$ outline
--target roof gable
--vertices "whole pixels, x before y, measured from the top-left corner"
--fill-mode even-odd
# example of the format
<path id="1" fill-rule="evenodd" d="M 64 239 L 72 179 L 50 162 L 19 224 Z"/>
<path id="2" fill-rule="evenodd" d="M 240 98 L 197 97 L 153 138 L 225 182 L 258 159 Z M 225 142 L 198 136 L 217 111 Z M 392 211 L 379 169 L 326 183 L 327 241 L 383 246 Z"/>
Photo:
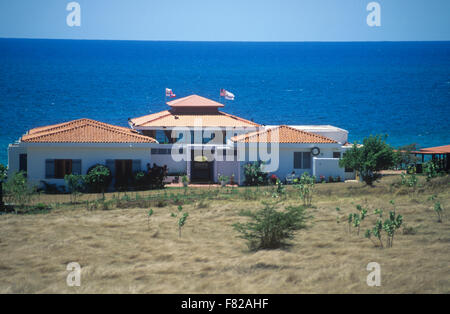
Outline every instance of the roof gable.
<path id="1" fill-rule="evenodd" d="M 153 143 L 157 141 L 150 137 L 142 135 L 133 130 L 124 127 L 116 126 L 89 119 L 79 119 L 59 124 L 35 128 L 30 130 L 27 134 L 23 136 L 21 142 L 40 143 Z"/>
<path id="2" fill-rule="evenodd" d="M 218 111 L 213 113 L 176 113 L 169 111 L 164 111 L 136 118 L 130 120 L 131 124 L 136 128 L 157 127 L 196 127 L 200 122 L 202 127 L 256 127 L 261 125 L 254 122 L 226 113 Z"/>
<path id="3" fill-rule="evenodd" d="M 224 107 L 224 105 L 220 103 L 204 97 L 197 95 L 193 94 L 195 95 L 192 95 L 181 98 L 168 102 L 167 104 L 172 107 L 213 107 L 217 108 L 220 107 Z"/>
<path id="4" fill-rule="evenodd" d="M 281 125 L 276 127 L 263 130 L 240 135 L 231 138 L 231 140 L 235 142 L 256 143 L 337 143 L 337 142 L 324 136 L 296 129 L 285 125 Z"/>

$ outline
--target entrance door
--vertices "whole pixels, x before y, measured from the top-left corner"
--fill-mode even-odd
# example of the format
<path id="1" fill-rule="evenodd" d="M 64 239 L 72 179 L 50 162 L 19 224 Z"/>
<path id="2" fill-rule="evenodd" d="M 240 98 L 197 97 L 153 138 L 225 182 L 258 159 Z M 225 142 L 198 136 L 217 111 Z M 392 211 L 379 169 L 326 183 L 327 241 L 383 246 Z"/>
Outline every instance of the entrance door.
<path id="1" fill-rule="evenodd" d="M 133 174 L 132 171 L 132 160 L 115 160 L 115 168 L 116 184 L 115 184 L 117 188 L 127 188 L 132 179 Z"/>
<path id="2" fill-rule="evenodd" d="M 213 182 L 213 176 L 214 160 L 208 160 L 207 156 L 204 155 L 202 150 L 196 150 L 198 151 L 191 150 L 191 182 L 204 183 L 209 183 Z"/>

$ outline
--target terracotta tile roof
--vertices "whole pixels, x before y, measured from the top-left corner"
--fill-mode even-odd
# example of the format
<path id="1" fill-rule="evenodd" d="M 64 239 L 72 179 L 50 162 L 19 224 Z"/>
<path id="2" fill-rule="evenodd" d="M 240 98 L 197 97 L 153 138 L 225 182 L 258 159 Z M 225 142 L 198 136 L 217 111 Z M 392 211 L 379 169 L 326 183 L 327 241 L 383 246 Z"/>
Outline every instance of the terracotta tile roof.
<path id="1" fill-rule="evenodd" d="M 185 97 L 174 100 L 167 103 L 169 106 L 174 107 L 224 107 L 224 105 L 215 101 L 209 99 L 201 96 L 195 95 L 192 95 Z"/>
<path id="2" fill-rule="evenodd" d="M 240 135 L 231 138 L 231 140 L 236 142 L 255 143 L 268 143 L 272 142 L 285 143 L 337 143 L 337 142 L 324 136 L 296 129 L 285 125 L 263 130 Z"/>
<path id="3" fill-rule="evenodd" d="M 446 145 L 442 146 L 434 147 L 420 149 L 419 151 L 415 151 L 411 153 L 424 154 L 450 154 L 450 145 Z"/>
<path id="4" fill-rule="evenodd" d="M 130 121 L 136 128 L 143 127 L 195 127 L 196 120 L 200 119 L 202 127 L 250 127 L 261 126 L 258 124 L 253 122 L 233 115 L 218 111 L 214 113 L 196 113 L 186 114 L 184 113 L 176 114 L 169 111 L 164 111 L 132 119 Z"/>
<path id="5" fill-rule="evenodd" d="M 23 136 L 21 142 L 42 143 L 154 143 L 157 141 L 150 137 L 142 135 L 131 129 L 123 127 L 108 124 L 89 119 L 79 119 L 63 123 L 30 129 L 27 134 Z"/>

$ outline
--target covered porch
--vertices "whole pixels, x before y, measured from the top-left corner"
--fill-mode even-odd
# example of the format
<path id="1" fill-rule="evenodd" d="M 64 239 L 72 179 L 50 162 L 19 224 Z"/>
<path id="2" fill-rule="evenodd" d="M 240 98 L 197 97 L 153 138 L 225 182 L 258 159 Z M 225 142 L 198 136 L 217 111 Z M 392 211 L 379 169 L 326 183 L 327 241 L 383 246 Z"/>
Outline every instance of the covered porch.
<path id="1" fill-rule="evenodd" d="M 426 162 L 425 161 L 425 157 L 427 156 L 431 156 L 431 160 L 438 166 L 439 170 L 443 170 L 448 172 L 450 169 L 450 145 L 445 145 L 443 146 L 433 147 L 420 149 L 419 151 L 412 151 L 411 153 L 415 155 L 417 157 L 418 155 L 421 156 L 422 163 Z"/>

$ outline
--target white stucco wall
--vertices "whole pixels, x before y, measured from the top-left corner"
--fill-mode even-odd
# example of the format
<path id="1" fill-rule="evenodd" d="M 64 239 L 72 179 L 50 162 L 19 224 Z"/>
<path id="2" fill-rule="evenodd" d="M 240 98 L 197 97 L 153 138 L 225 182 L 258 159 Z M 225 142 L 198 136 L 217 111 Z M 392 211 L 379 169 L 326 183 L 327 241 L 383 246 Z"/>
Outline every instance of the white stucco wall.
<path id="1" fill-rule="evenodd" d="M 238 184 L 239 178 L 240 166 L 240 162 L 236 161 L 216 161 L 215 164 L 214 181 L 217 182 L 218 180 L 219 174 L 222 175 L 229 177 L 230 180 L 233 174 L 234 176 L 234 182 Z"/>
<path id="2" fill-rule="evenodd" d="M 51 184 L 65 185 L 64 179 L 45 179 L 45 163 L 46 159 L 81 159 L 82 174 L 86 174 L 87 170 L 92 166 L 96 164 L 106 164 L 106 159 L 136 159 L 141 160 L 141 169 L 146 169 L 146 164 L 151 162 L 149 146 L 145 147 L 133 144 L 127 146 L 123 145 L 119 146 L 113 144 L 109 145 L 105 144 L 101 144 L 84 146 L 76 145 L 77 146 L 49 144 L 48 146 L 40 145 L 26 145 L 26 149 L 28 162 L 28 180 L 30 184 L 39 185 L 42 179 Z"/>
<path id="3" fill-rule="evenodd" d="M 104 164 L 107 159 L 136 159 L 141 160 L 141 169 L 146 169 L 147 163 L 168 166 L 169 172 L 174 173 L 190 173 L 190 163 L 185 161 L 174 161 L 170 155 L 151 154 L 151 148 L 166 147 L 159 144 L 61 144 L 32 144 L 22 143 L 18 145 L 12 144 L 9 148 L 9 168 L 11 173 L 19 170 L 19 155 L 27 152 L 28 164 L 28 179 L 33 184 L 39 184 L 42 179 L 53 184 L 64 185 L 64 179 L 45 179 L 45 159 L 82 159 L 82 173 L 85 174 L 89 167 L 97 163 Z M 339 168 L 338 159 L 333 157 L 333 152 L 342 152 L 342 146 L 338 144 L 279 144 L 278 149 L 278 154 L 273 156 L 276 160 L 276 169 L 268 172 L 276 174 L 282 181 L 288 175 L 295 171 L 296 176 L 300 176 L 305 171 L 312 175 L 320 175 L 347 178 L 343 168 Z M 214 180 L 218 181 L 218 173 L 231 177 L 235 173 L 235 181 L 242 184 L 245 178 L 242 166 L 250 161 L 249 157 L 251 153 L 247 152 L 245 161 L 236 162 L 216 161 L 214 167 Z M 294 152 L 310 152 L 312 147 L 320 147 L 320 154 L 316 157 L 312 156 L 310 169 L 294 169 Z M 252 150 L 247 147 L 247 151 Z"/>
<path id="4" fill-rule="evenodd" d="M 8 148 L 8 177 L 12 177 L 13 174 L 19 171 L 20 161 L 20 154 L 26 154 L 28 150 L 24 147 L 18 144 L 10 144 Z"/>
<path id="5" fill-rule="evenodd" d="M 341 179 L 341 181 L 345 180 L 345 175 L 344 168 L 339 167 L 339 158 L 319 158 L 313 157 L 313 174 L 318 180 L 323 175 L 327 181 L 331 175 L 334 179 L 339 176 Z"/>
<path id="6" fill-rule="evenodd" d="M 151 165 L 152 167 L 155 162 L 158 166 L 162 166 L 167 165 L 169 174 L 170 173 L 187 173 L 187 162 L 185 161 L 174 161 L 171 155 L 169 153 L 168 155 L 152 154 L 151 157 Z"/>
<path id="7" fill-rule="evenodd" d="M 340 144 L 280 144 L 278 148 L 279 153 L 278 156 L 278 164 L 276 170 L 268 172 L 274 174 L 282 180 L 283 180 L 294 171 L 296 176 L 300 176 L 304 171 L 314 176 L 313 169 L 313 160 L 314 156 L 311 156 L 311 167 L 308 169 L 294 169 L 294 152 L 311 152 L 312 147 L 319 147 L 320 153 L 316 158 L 328 158 L 333 159 L 333 153 L 342 151 Z M 327 165 L 331 169 L 321 169 L 330 175 L 337 173 L 335 176 L 339 175 L 344 179 L 344 169 L 339 167 L 338 163 L 335 163 Z M 246 155 L 246 160 L 243 164 L 249 161 L 249 154 Z M 242 180 L 245 180 L 244 176 L 242 174 Z M 277 158 L 275 154 L 273 158 Z M 274 166 L 277 162 L 275 160 Z"/>

